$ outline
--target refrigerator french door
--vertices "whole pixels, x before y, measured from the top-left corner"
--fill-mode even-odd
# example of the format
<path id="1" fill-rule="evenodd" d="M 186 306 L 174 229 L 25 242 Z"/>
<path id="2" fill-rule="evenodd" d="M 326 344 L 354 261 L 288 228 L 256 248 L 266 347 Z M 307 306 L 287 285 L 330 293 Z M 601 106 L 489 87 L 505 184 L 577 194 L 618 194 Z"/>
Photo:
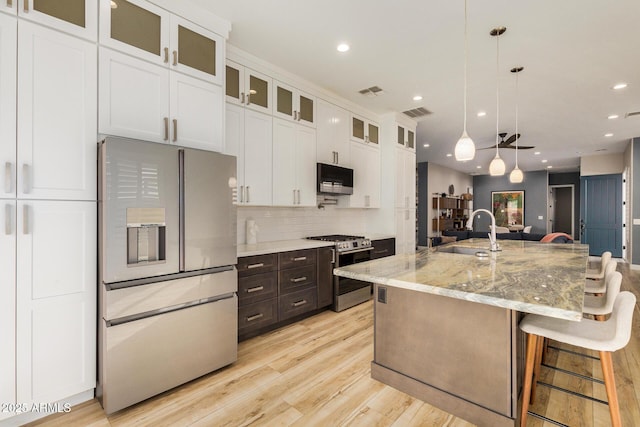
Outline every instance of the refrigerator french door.
<path id="1" fill-rule="evenodd" d="M 99 144 L 99 227 L 100 231 L 99 328 L 99 373 L 97 394 L 107 414 L 114 412 L 234 362 L 237 357 L 237 340 L 236 207 L 235 203 L 236 157 L 211 152 L 121 138 L 109 137 Z"/>

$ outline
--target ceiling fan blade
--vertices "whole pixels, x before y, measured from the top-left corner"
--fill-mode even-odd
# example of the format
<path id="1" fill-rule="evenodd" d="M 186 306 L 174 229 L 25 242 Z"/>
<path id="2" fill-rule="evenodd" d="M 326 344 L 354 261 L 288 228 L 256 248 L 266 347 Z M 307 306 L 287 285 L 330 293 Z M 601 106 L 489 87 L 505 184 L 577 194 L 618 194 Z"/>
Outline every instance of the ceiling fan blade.
<path id="1" fill-rule="evenodd" d="M 506 145 L 511 144 L 516 141 L 516 139 L 520 138 L 521 134 L 512 134 L 505 142 Z"/>
<path id="2" fill-rule="evenodd" d="M 480 150 L 495 149 L 496 147 L 494 144 L 493 146 L 481 148 L 477 149 Z"/>
<path id="3" fill-rule="evenodd" d="M 519 151 L 520 150 L 525 149 L 532 149 L 536 147 L 534 146 L 518 146 Z M 516 148 L 515 145 L 514 147 L 510 147 L 512 148 Z"/>

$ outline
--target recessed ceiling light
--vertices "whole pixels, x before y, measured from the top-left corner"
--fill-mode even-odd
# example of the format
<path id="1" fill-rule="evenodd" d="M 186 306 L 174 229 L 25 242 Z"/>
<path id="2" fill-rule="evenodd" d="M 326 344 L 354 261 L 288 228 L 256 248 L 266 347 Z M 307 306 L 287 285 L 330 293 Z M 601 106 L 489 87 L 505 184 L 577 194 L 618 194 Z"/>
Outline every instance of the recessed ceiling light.
<path id="1" fill-rule="evenodd" d="M 423 147 L 427 148 L 430 147 L 430 144 L 426 143 L 428 144 L 424 144 Z"/>
<path id="2" fill-rule="evenodd" d="M 478 169 L 481 169 L 483 167 L 479 165 L 475 167 Z"/>
<path id="3" fill-rule="evenodd" d="M 547 159 L 544 159 L 540 162 L 545 163 L 549 162 L 548 161 Z"/>
<path id="4" fill-rule="evenodd" d="M 606 137 L 612 137 L 613 135 L 613 133 L 607 133 L 603 135 Z"/>
<path id="5" fill-rule="evenodd" d="M 616 114 L 611 114 L 613 115 L 609 115 L 608 118 L 608 119 L 612 120 L 610 119 L 617 119 L 619 116 Z"/>
<path id="6" fill-rule="evenodd" d="M 615 84 L 613 87 L 614 90 L 618 90 L 623 89 L 627 87 L 627 83 L 620 82 L 622 83 Z"/>
<path id="7" fill-rule="evenodd" d="M 340 52 L 346 52 L 351 49 L 349 45 L 345 43 L 342 43 L 337 46 L 337 50 Z"/>
<path id="8" fill-rule="evenodd" d="M 553 167 L 550 165 L 546 167 L 548 168 L 546 169 L 550 169 Z"/>
<path id="9" fill-rule="evenodd" d="M 423 99 L 424 98 L 420 95 L 417 95 L 413 97 L 414 102 L 415 101 L 419 101 Z"/>
<path id="10" fill-rule="evenodd" d="M 534 151 L 534 155 L 539 155 L 542 153 L 540 151 L 536 151 L 535 153 Z"/>
<path id="11" fill-rule="evenodd" d="M 452 157 L 452 154 L 451 153 L 447 153 L 446 156 L 447 157 Z"/>
<path id="12" fill-rule="evenodd" d="M 487 113 L 484 111 L 480 111 L 477 113 L 477 117 L 482 117 L 486 116 Z"/>

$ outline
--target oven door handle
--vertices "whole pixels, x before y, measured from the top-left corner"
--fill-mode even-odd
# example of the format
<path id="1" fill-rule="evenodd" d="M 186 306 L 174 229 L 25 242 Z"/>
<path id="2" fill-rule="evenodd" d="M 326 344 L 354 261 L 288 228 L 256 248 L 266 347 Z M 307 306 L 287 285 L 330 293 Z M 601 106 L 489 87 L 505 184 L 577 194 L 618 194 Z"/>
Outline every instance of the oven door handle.
<path id="1" fill-rule="evenodd" d="M 375 248 L 373 247 L 367 247 L 369 248 L 364 248 L 360 249 L 352 250 L 341 252 L 339 252 L 339 255 L 356 253 L 368 251 L 371 251 Z"/>

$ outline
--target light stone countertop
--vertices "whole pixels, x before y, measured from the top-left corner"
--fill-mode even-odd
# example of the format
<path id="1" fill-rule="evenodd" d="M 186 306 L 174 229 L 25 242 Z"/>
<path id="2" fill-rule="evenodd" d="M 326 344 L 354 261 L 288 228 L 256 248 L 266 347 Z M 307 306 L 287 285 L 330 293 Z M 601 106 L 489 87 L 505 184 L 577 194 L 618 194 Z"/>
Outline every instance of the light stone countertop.
<path id="1" fill-rule="evenodd" d="M 513 240 L 499 240 L 502 251 L 495 253 L 489 252 L 489 257 L 483 259 L 472 255 L 437 252 L 450 247 L 473 248 L 480 250 L 488 249 L 488 239 L 469 239 L 464 241 L 418 251 L 414 254 L 394 256 L 334 269 L 334 274 L 340 276 L 491 305 L 524 312 L 577 321 L 581 320 L 584 297 L 585 276 L 588 260 L 588 245 L 578 244 L 555 244 Z"/>

